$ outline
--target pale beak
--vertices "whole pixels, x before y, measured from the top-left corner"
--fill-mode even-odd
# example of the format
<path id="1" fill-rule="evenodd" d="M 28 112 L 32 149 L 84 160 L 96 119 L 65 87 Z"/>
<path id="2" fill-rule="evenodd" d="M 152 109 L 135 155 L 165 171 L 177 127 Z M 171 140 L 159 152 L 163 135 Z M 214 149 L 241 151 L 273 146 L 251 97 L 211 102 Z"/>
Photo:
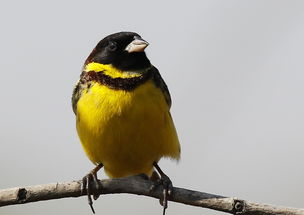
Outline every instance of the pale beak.
<path id="1" fill-rule="evenodd" d="M 139 37 L 134 37 L 134 40 L 128 45 L 127 46 L 125 49 L 128 53 L 137 52 L 143 52 L 145 49 L 149 44 L 148 42 Z"/>

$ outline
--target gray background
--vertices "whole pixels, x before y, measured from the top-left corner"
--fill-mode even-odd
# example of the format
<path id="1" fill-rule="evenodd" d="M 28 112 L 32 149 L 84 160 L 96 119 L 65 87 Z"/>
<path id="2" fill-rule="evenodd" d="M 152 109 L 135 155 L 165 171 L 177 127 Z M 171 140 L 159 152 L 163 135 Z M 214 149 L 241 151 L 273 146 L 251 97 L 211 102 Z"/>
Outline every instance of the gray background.
<path id="1" fill-rule="evenodd" d="M 182 160 L 177 164 L 165 159 L 160 164 L 173 181 L 174 185 L 254 201 L 296 207 L 304 207 L 303 141 L 304 103 L 303 97 L 304 1 L 230 1 L 226 0 L 192 1 L 119 1 L 29 1 L 1 1 L 0 10 L 1 37 L 0 44 L 1 67 L 0 134 L 0 167 L 1 173 L 0 188 L 39 184 L 80 179 L 93 167 L 82 151 L 75 129 L 75 121 L 70 102 L 73 85 L 77 80 L 84 60 L 98 41 L 108 34 L 123 30 L 136 31 L 151 44 L 146 52 L 152 63 L 158 67 L 170 89 L 173 100 L 172 112 L 182 145 Z M 161 208 L 155 199 L 130 195 L 107 195 L 100 198 L 95 204 L 97 214 L 161 214 Z M 31 214 L 92 214 L 84 198 L 66 199 L 0 208 L 0 215 Z M 219 212 L 170 203 L 167 214 L 223 214 Z M 102 170 L 98 176 L 105 178 Z"/>

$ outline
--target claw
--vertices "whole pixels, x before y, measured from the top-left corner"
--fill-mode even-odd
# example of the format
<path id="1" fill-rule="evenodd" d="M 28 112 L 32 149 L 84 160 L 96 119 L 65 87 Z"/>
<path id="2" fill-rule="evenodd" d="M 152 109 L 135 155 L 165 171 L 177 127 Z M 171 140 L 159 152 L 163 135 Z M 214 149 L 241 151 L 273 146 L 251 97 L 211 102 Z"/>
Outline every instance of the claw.
<path id="1" fill-rule="evenodd" d="M 104 166 L 101 164 L 100 164 L 97 166 L 88 174 L 82 179 L 81 192 L 82 194 L 86 193 L 88 198 L 88 203 L 93 213 L 95 214 L 95 211 L 93 207 L 92 194 L 94 200 L 97 200 L 100 195 L 92 193 L 93 189 L 93 188 L 100 189 L 101 186 L 98 180 L 97 175 L 97 171 Z"/>
<path id="2" fill-rule="evenodd" d="M 160 182 L 160 183 L 163 187 L 163 196 L 161 200 L 161 204 L 163 207 L 163 215 L 165 214 L 165 210 L 167 209 L 168 205 L 168 199 L 170 195 L 172 192 L 172 183 L 168 176 L 165 175 L 161 177 Z"/>
<path id="3" fill-rule="evenodd" d="M 168 199 L 171 194 L 172 194 L 172 190 L 173 186 L 171 181 L 169 177 L 165 174 L 164 174 L 160 168 L 157 164 L 158 163 L 155 163 L 153 164 L 159 173 L 160 175 L 160 179 L 157 180 L 155 184 L 154 184 L 150 187 L 150 191 L 154 190 L 156 186 L 162 185 L 163 187 L 163 195 L 160 199 L 160 203 L 163 207 L 163 215 L 165 215 L 165 212 L 168 206 Z"/>
<path id="4" fill-rule="evenodd" d="M 95 180 L 92 178 L 94 178 L 92 173 L 87 174 L 84 178 L 83 176 L 82 183 L 82 188 L 81 192 L 84 193 L 86 192 L 87 194 L 88 200 L 88 204 L 89 204 L 91 209 L 94 214 L 95 214 L 95 211 L 93 207 L 93 203 L 91 195 L 92 195 L 92 186 L 94 182 L 95 184 Z"/>
<path id="5" fill-rule="evenodd" d="M 97 191 L 98 190 L 102 187 L 101 186 L 99 182 L 97 177 L 97 173 L 94 173 L 93 176 L 93 182 L 96 187 Z M 93 199 L 96 200 L 98 199 L 100 195 L 98 194 L 93 194 Z"/>

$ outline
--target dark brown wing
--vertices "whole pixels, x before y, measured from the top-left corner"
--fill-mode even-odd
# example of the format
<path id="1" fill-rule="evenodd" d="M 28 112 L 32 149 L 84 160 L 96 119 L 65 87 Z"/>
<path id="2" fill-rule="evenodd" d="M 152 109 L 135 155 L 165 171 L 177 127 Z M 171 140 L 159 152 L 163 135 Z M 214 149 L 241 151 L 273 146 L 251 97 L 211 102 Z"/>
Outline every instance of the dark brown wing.
<path id="1" fill-rule="evenodd" d="M 157 68 L 153 66 L 151 69 L 151 71 L 153 75 L 153 80 L 156 86 L 160 88 L 162 91 L 165 97 L 167 103 L 170 109 L 171 105 L 171 98 L 168 88 L 166 84 L 162 78 Z"/>
<path id="2" fill-rule="evenodd" d="M 82 91 L 82 83 L 81 85 L 80 81 L 78 81 L 75 86 L 73 90 L 72 97 L 72 99 L 71 97 L 73 111 L 76 115 L 77 111 L 77 103 L 81 95 Z"/>

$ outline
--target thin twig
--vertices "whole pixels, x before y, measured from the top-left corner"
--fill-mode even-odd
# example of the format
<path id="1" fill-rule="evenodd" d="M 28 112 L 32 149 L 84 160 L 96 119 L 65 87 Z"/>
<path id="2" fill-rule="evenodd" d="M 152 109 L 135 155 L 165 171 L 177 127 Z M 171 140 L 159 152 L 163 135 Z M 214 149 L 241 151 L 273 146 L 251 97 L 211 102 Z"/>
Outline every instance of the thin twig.
<path id="1" fill-rule="evenodd" d="M 304 215 L 304 209 L 288 208 L 255 203 L 242 200 L 236 198 L 232 198 L 201 192 L 180 188 L 174 187 L 170 196 L 169 200 L 172 201 L 189 205 L 208 208 L 233 214 L 248 215 Z M 81 194 L 81 181 L 74 181 L 72 182 L 47 184 L 41 185 L 0 190 L 0 207 L 3 206 L 33 202 L 71 197 L 79 197 L 86 194 Z M 133 176 L 131 177 L 115 179 L 101 180 L 100 182 L 102 186 L 101 190 L 94 189 L 94 193 L 98 194 L 108 194 L 127 193 L 148 196 L 159 199 L 162 194 L 162 189 L 161 187 L 151 190 L 152 182 L 149 181 L 140 176 Z"/>

